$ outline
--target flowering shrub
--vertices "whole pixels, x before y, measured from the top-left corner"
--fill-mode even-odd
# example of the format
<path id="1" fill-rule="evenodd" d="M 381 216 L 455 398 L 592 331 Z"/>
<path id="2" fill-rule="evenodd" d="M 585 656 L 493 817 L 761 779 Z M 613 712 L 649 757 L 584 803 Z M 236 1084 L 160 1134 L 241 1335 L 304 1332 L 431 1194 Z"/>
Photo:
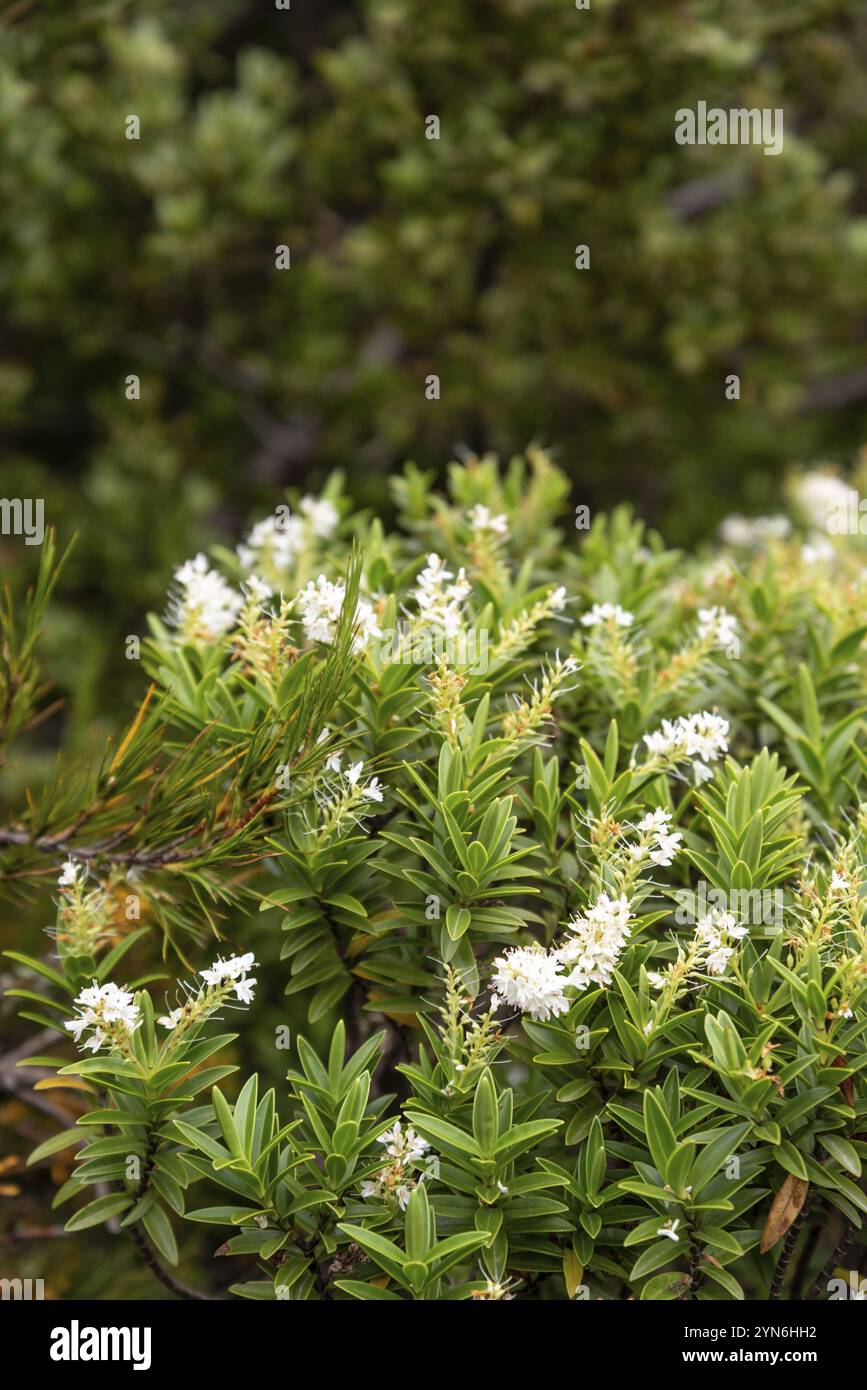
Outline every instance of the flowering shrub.
<path id="1" fill-rule="evenodd" d="M 533 449 L 501 471 L 492 457 L 452 466 L 447 499 L 410 465 L 393 484 L 399 527 L 353 512 L 339 480 L 256 524 L 240 546 L 183 562 L 141 652 L 152 683 L 129 729 L 90 767 L 73 767 L 9 812 L 0 835 L 0 882 L 13 895 L 53 874 L 57 914 L 49 960 L 12 951 L 24 1016 L 58 1036 L 58 1050 L 25 1061 L 81 1088 L 77 1122 L 36 1149 L 33 1164 L 74 1147 L 75 1167 L 54 1202 L 72 1205 L 69 1232 L 112 1221 L 130 1233 L 154 1273 L 176 1292 L 177 1232 L 196 1232 L 200 1283 L 215 1252 L 238 1259 L 233 1293 L 250 1299 L 821 1298 L 862 1237 L 867 1003 L 867 808 L 863 697 L 867 603 L 860 537 L 818 532 L 840 481 L 825 471 L 792 480 L 792 518 L 728 519 L 717 552 L 680 556 L 621 510 L 582 531 L 561 527 L 567 486 L 545 453 Z M 34 636 L 57 573 L 49 544 L 40 581 L 20 614 L 4 610 L 2 737 L 9 744 L 41 709 Z M 276 1027 L 290 1067 L 277 1088 L 238 1072 L 235 1037 L 257 1031 L 258 990 L 276 980 L 305 1015 L 302 1032 Z"/>

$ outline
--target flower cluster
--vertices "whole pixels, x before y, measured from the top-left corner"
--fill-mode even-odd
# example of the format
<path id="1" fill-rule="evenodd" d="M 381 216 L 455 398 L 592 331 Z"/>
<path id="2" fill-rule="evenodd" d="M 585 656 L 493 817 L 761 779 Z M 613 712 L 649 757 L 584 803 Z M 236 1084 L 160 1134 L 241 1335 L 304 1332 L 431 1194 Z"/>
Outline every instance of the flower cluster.
<path id="1" fill-rule="evenodd" d="M 605 987 L 609 986 L 619 957 L 630 935 L 629 923 L 631 912 L 630 900 L 622 893 L 619 898 L 613 899 L 603 892 L 585 914 L 574 916 L 567 925 L 572 934 L 554 954 L 557 960 L 571 969 L 566 983 L 584 990 L 592 983 Z"/>
<path id="2" fill-rule="evenodd" d="M 595 603 L 589 611 L 581 616 L 581 624 L 585 627 L 607 626 L 628 628 L 634 623 L 634 615 L 630 612 L 625 610 L 618 604 L 607 603 Z"/>
<path id="3" fill-rule="evenodd" d="M 266 606 L 271 594 L 269 586 L 253 574 L 244 584 L 245 602 L 233 640 L 233 655 L 245 676 L 255 678 L 260 687 L 273 696 L 292 659 L 298 653 L 293 641 L 294 614 L 292 602 L 283 597 L 270 609 Z"/>
<path id="4" fill-rule="evenodd" d="M 733 914 L 716 908 L 696 922 L 693 939 L 686 951 L 679 947 L 676 960 L 661 971 L 647 970 L 648 983 L 655 989 L 663 992 L 670 985 L 674 993 L 696 972 L 719 976 L 723 975 L 739 941 L 748 935 L 748 928 L 738 924 Z"/>
<path id="5" fill-rule="evenodd" d="M 827 530 L 829 519 L 836 510 L 845 515 L 851 489 L 836 473 L 826 469 L 815 469 L 795 478 L 792 487 L 795 503 L 807 522 L 820 531 Z"/>
<path id="6" fill-rule="evenodd" d="M 166 622 L 177 630 L 180 640 L 191 642 L 207 642 L 224 635 L 233 628 L 243 604 L 243 596 L 229 585 L 220 573 L 210 568 L 206 556 L 200 553 L 177 568 L 174 574 L 175 587 L 169 598 L 166 614 Z"/>
<path id="7" fill-rule="evenodd" d="M 275 515 L 267 517 L 255 524 L 244 542 L 237 547 L 236 552 L 240 563 L 246 571 L 263 570 L 270 575 L 285 574 L 290 571 L 303 542 L 305 528 L 301 517 L 289 515 Z"/>
<path id="8" fill-rule="evenodd" d="M 508 519 L 505 514 L 493 515 L 489 507 L 482 504 L 477 504 L 468 512 L 468 519 L 474 532 L 491 532 L 500 537 L 505 538 L 509 535 Z"/>
<path id="9" fill-rule="evenodd" d="M 206 984 L 195 992 L 190 989 L 186 1002 L 158 1019 L 162 1026 L 178 1035 L 194 1023 L 201 1022 L 227 1001 L 237 1001 L 248 1006 L 254 998 L 253 989 L 257 982 L 255 978 L 249 978 L 248 972 L 256 964 L 253 953 L 247 953 L 241 956 L 232 956 L 226 959 L 218 958 L 213 965 L 199 973 Z"/>
<path id="10" fill-rule="evenodd" d="M 714 647 L 727 648 L 738 641 L 738 620 L 723 607 L 714 607 L 699 610 L 699 617 L 698 633 L 700 640 L 708 642 Z"/>
<path id="11" fill-rule="evenodd" d="M 427 564 L 418 575 L 416 587 L 412 595 L 418 607 L 418 619 L 421 626 L 441 632 L 445 637 L 455 637 L 462 629 L 464 621 L 462 607 L 472 588 L 462 567 L 456 575 L 447 569 L 443 559 L 435 553 L 427 555 Z"/>
<path id="12" fill-rule="evenodd" d="M 430 1143 L 415 1133 L 411 1125 L 404 1131 L 400 1121 L 395 1121 L 391 1128 L 378 1136 L 378 1142 L 384 1146 L 385 1154 L 390 1161 L 361 1184 L 362 1197 L 381 1199 L 398 1206 L 402 1210 L 406 1209 L 412 1192 L 420 1182 L 432 1177 L 436 1170 L 436 1156 L 430 1153 Z"/>
<path id="13" fill-rule="evenodd" d="M 537 945 L 511 948 L 493 962 L 491 1009 L 495 1012 L 503 1003 L 528 1014 L 533 1022 L 543 1022 L 567 1012 L 570 1005 L 564 994 L 568 981 L 563 973 L 563 963 L 559 956 Z"/>
<path id="14" fill-rule="evenodd" d="M 708 780 L 712 774 L 707 764 L 715 761 L 728 750 L 729 722 L 725 719 L 706 710 L 689 716 L 680 716 L 673 721 L 664 720 L 660 728 L 643 736 L 650 758 L 672 768 L 681 762 L 692 760 L 696 784 Z"/>
<path id="15" fill-rule="evenodd" d="M 734 953 L 734 947 L 727 944 L 729 940 L 737 941 L 748 934 L 748 928 L 737 924 L 733 914 L 714 909 L 696 923 L 695 940 L 699 950 L 700 965 L 708 974 L 717 975 L 724 974 L 729 960 Z"/>
<path id="16" fill-rule="evenodd" d="M 310 581 L 298 594 L 295 601 L 300 613 L 305 632 L 309 640 L 329 643 L 333 641 L 346 596 L 346 587 L 342 581 L 333 582 L 321 575 L 314 581 Z M 371 638 L 383 636 L 371 604 L 367 599 L 360 598 L 357 603 L 354 622 L 356 630 L 353 642 L 353 648 L 357 653 L 363 650 Z"/>
<path id="17" fill-rule="evenodd" d="M 662 867 L 670 866 L 680 847 L 683 837 L 680 832 L 671 832 L 669 828 L 672 820 L 672 813 L 664 809 L 660 808 L 643 817 L 638 823 L 639 841 L 629 849 L 635 860 L 640 861 L 647 859 L 655 865 Z"/>
<path id="18" fill-rule="evenodd" d="M 94 1030 L 82 1045 L 82 1050 L 89 1049 L 95 1053 L 102 1047 L 128 1054 L 132 1036 L 141 1023 L 140 1011 L 131 993 L 110 982 L 99 986 L 94 979 L 93 986 L 83 989 L 74 1001 L 79 1010 L 74 1018 L 65 1022 L 64 1027 L 73 1034 L 75 1041 L 79 1042 L 83 1033 L 90 1028 Z"/>
<path id="19" fill-rule="evenodd" d="M 70 857 L 62 867 L 58 880 L 59 896 L 57 925 L 52 934 L 61 945 L 73 956 L 93 955 L 105 942 L 115 928 L 115 903 L 112 897 L 100 884 L 88 889 L 88 870 L 86 865 Z"/>
<path id="20" fill-rule="evenodd" d="M 238 546 L 236 552 L 241 566 L 246 570 L 263 570 L 268 578 L 276 581 L 287 576 L 312 538 L 316 540 L 328 540 L 332 538 L 339 522 L 339 515 L 333 503 L 328 500 L 305 496 L 299 504 L 299 514 L 293 514 L 288 506 L 280 506 L 274 515 L 265 518 L 254 526 L 244 542 Z"/>
<path id="21" fill-rule="evenodd" d="M 340 830 L 349 822 L 356 822 L 369 809 L 367 803 L 382 803 L 385 789 L 378 777 L 373 776 L 365 780 L 364 765 L 362 761 L 355 762 L 346 769 L 342 770 L 342 755 L 336 752 L 329 755 L 326 762 L 326 768 L 337 775 L 337 783 L 327 783 L 324 789 L 314 788 L 320 815 L 319 823 L 313 833 L 316 840 L 321 843 Z"/>
<path id="22" fill-rule="evenodd" d="M 557 651 L 554 658 L 540 680 L 532 680 L 530 699 L 515 696 L 515 707 L 504 716 L 502 723 L 503 735 L 509 739 L 521 739 L 533 734 L 551 720 L 555 699 L 573 687 L 567 683 L 580 669 L 578 658 L 571 656 L 562 659 Z"/>
<path id="23" fill-rule="evenodd" d="M 511 948 L 493 962 L 491 1007 L 494 1011 L 504 1003 L 529 1015 L 533 1022 L 544 1022 L 567 1012 L 571 1004 L 564 992 L 570 986 L 584 991 L 592 982 L 604 987 L 610 985 L 614 968 L 629 937 L 630 903 L 625 894 L 614 900 L 603 892 L 585 914 L 575 916 L 567 925 L 572 934 L 560 947 L 549 951 L 539 945 Z"/>
<path id="24" fill-rule="evenodd" d="M 726 544 L 746 549 L 759 549 L 772 540 L 783 540 L 791 533 L 791 524 L 786 516 L 779 514 L 747 518 L 740 514 L 732 514 L 721 523 L 719 530 L 720 537 Z"/>

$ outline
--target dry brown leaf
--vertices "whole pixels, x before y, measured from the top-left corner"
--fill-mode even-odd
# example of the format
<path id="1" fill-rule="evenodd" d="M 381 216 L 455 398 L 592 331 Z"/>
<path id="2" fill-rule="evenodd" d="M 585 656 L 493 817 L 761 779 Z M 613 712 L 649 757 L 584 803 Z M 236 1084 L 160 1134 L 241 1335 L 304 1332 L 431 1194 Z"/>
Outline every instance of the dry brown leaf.
<path id="1" fill-rule="evenodd" d="M 759 1248 L 761 1253 L 765 1253 L 784 1236 L 803 1208 L 809 1188 L 808 1182 L 789 1173 L 784 1180 L 772 1203 L 762 1234 Z"/>
<path id="2" fill-rule="evenodd" d="M 840 1088 L 846 1102 L 850 1106 L 854 1106 L 855 1101 L 854 1092 L 854 1078 L 850 1075 L 841 1082 Z M 845 1057 L 841 1055 L 834 1060 L 832 1065 L 836 1067 L 844 1067 L 847 1065 Z"/>

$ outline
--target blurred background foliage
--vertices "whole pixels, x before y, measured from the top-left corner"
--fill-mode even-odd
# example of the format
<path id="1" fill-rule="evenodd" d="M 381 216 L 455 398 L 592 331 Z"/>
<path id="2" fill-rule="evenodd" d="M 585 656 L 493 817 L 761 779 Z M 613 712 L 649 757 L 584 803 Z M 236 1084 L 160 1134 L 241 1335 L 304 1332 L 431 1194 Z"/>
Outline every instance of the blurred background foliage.
<path id="1" fill-rule="evenodd" d="M 144 631 L 144 612 L 162 609 L 173 565 L 217 541 L 230 543 L 292 490 L 315 491 L 333 467 L 343 468 L 355 503 L 390 514 L 385 476 L 409 458 L 440 476 L 456 449 L 518 451 L 532 438 L 550 447 L 574 480 L 574 500 L 599 510 L 625 498 L 678 545 L 711 535 L 726 512 L 779 510 L 783 468 L 819 458 L 845 464 L 867 436 L 867 5 L 853 0 L 593 0 L 586 11 L 562 0 L 293 0 L 286 11 L 269 0 L 10 0 L 0 18 L 0 417 L 3 497 L 41 497 L 62 542 L 80 532 L 49 619 L 42 660 L 65 705 L 28 746 L 28 766 L 4 769 L 12 785 L 50 775 L 57 743 L 79 752 L 127 717 L 143 688 L 140 665 L 125 659 L 125 634 Z M 784 108 L 785 153 L 768 159 L 760 148 L 677 146 L 674 111 L 697 103 Z M 47 1228 L 54 1296 L 152 1295 L 152 1285 L 120 1242 L 100 1237 L 101 1258 L 84 1262 Z M 10 1095 L 0 1116 L 25 1148 L 56 1128 L 58 1101 L 43 1099 L 44 1115 Z M 0 570 L 16 587 L 33 571 L 39 549 L 0 535 Z M 16 943 L 38 951 L 50 912 L 46 903 L 15 924 Z M 39 1240 L 17 1273 L 46 1272 Z M 263 1043 L 261 1068 L 278 1080 L 284 1070 Z M 279 979 L 263 1009 L 285 1018 Z M 18 1218 L 19 1228 L 43 1220 L 44 1199 Z M 741 376 L 741 401 L 724 398 L 728 374 Z M 590 247 L 590 269 L 575 269 L 575 246 Z M 426 400 L 425 378 L 440 377 L 441 399 Z M 141 400 L 126 399 L 128 375 L 141 377 Z M 291 270 L 275 268 L 279 245 L 291 248 Z M 440 118 L 440 140 L 425 138 L 429 115 Z M 140 119 L 140 140 L 125 138 L 129 115 Z M 245 924 L 250 949 L 267 923 Z"/>
<path id="2" fill-rule="evenodd" d="M 513 453 L 533 438 L 552 447 L 575 481 L 575 499 L 598 509 L 625 497 L 678 544 L 711 532 L 725 511 L 772 509 L 784 465 L 823 457 L 842 462 L 865 437 L 867 286 L 867 5 L 849 0 L 653 0 L 594 0 L 587 11 L 562 0 L 293 0 L 287 11 L 266 0 L 12 1 L 0 19 L 0 325 L 4 495 L 42 496 L 62 536 L 81 531 L 63 586 L 55 674 L 75 697 L 76 727 L 134 697 L 138 675 L 123 658 L 122 634 L 140 630 L 143 611 L 161 607 L 172 565 L 217 538 L 234 541 L 251 516 L 272 510 L 287 485 L 313 489 L 333 466 L 345 468 L 356 501 L 388 511 L 383 476 L 409 457 L 440 473 L 457 446 Z M 784 108 L 785 153 L 771 159 L 758 147 L 680 147 L 673 139 L 675 110 L 697 103 Z M 2 569 L 18 574 L 35 552 L 2 537 Z M 741 401 L 725 400 L 725 376 L 741 375 Z M 141 400 L 126 400 L 127 375 L 141 376 Z M 290 246 L 291 270 L 275 268 L 276 246 Z M 576 245 L 590 246 L 590 269 L 575 269 Z M 440 376 L 441 399 L 426 400 L 425 378 Z M 426 116 L 439 116 L 440 140 L 426 140 Z M 140 140 L 125 138 L 128 115 L 140 118 Z"/>

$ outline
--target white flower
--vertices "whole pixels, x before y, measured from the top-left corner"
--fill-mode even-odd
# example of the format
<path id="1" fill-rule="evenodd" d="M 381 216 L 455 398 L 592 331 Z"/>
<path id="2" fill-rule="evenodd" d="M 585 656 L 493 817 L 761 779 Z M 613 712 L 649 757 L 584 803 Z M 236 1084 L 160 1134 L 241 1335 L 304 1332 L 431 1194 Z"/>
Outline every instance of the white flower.
<path id="1" fill-rule="evenodd" d="M 456 575 L 445 567 L 445 563 L 435 552 L 427 556 L 427 564 L 417 577 L 417 586 L 412 595 L 418 606 L 420 621 L 425 627 L 438 630 L 448 637 L 454 637 L 461 631 L 463 624 L 461 606 L 471 591 L 471 586 L 462 567 Z"/>
<path id="2" fill-rule="evenodd" d="M 666 982 L 666 976 L 658 971 L 648 970 L 646 976 L 649 984 L 656 989 L 662 989 Z"/>
<path id="3" fill-rule="evenodd" d="M 268 516 L 253 527 L 245 542 L 236 548 L 241 565 L 246 569 L 263 564 L 280 573 L 285 573 L 291 568 L 303 544 L 304 536 L 304 523 L 301 518 L 292 515 L 287 507 L 281 507 L 279 514 Z"/>
<path id="4" fill-rule="evenodd" d="M 625 611 L 619 604 L 604 603 L 595 603 L 592 608 L 581 617 L 581 624 L 587 628 L 602 625 L 609 625 L 626 628 L 630 627 L 634 620 L 634 616 L 631 612 Z"/>
<path id="5" fill-rule="evenodd" d="M 544 1022 L 568 1011 L 569 1004 L 562 992 L 568 982 L 562 974 L 562 961 L 554 954 L 549 954 L 542 946 L 512 947 L 494 961 L 492 1010 L 496 1010 L 502 1002 L 529 1014 L 533 1022 Z"/>
<path id="6" fill-rule="evenodd" d="M 567 601 L 567 589 L 563 586 L 557 586 L 549 595 L 547 601 L 548 605 L 552 611 L 560 612 L 565 609 Z"/>
<path id="7" fill-rule="evenodd" d="M 735 926 L 735 920 L 732 914 L 724 912 L 717 908 L 713 909 L 696 923 L 695 934 L 697 942 L 713 945 L 719 945 L 723 933 L 730 933 Z"/>
<path id="8" fill-rule="evenodd" d="M 345 596 L 345 584 L 330 582 L 324 575 L 320 575 L 316 581 L 309 581 L 305 588 L 297 595 L 296 602 L 301 612 L 302 621 L 309 640 L 328 642 L 332 642 L 341 612 Z"/>
<path id="9" fill-rule="evenodd" d="M 233 986 L 237 999 L 244 1004 L 250 1004 L 253 999 L 253 988 L 257 982 L 255 978 L 249 978 L 245 977 L 234 982 Z"/>
<path id="10" fill-rule="evenodd" d="M 700 639 L 711 639 L 716 647 L 726 648 L 738 639 L 738 626 L 737 619 L 724 608 L 725 607 L 715 607 L 699 610 L 698 634 Z"/>
<path id="11" fill-rule="evenodd" d="M 211 569 L 204 554 L 200 553 L 175 569 L 175 586 L 167 604 L 166 622 L 177 629 L 182 637 L 189 640 L 209 640 L 224 635 L 234 626 L 244 598 L 216 571 Z"/>
<path id="12" fill-rule="evenodd" d="M 373 777 L 363 789 L 363 793 L 366 798 L 378 802 L 383 802 L 383 791 L 380 783 L 378 777 Z"/>
<path id="13" fill-rule="evenodd" d="M 92 1010 L 88 1010 L 73 1019 L 65 1022 L 64 1027 L 72 1033 L 75 1041 L 78 1042 L 83 1031 L 88 1027 L 92 1025 L 95 1020 L 95 1015 Z"/>
<path id="14" fill-rule="evenodd" d="M 62 867 L 58 882 L 58 887 L 77 887 L 83 883 L 87 875 L 87 869 L 85 865 L 77 862 L 70 856 Z"/>
<path id="15" fill-rule="evenodd" d="M 845 518 L 849 504 L 851 490 L 847 484 L 833 472 L 817 469 L 803 475 L 795 481 L 794 491 L 797 504 L 807 521 L 816 527 L 825 530 L 833 513 L 841 513 Z"/>
<path id="16" fill-rule="evenodd" d="M 844 892 L 849 890 L 850 886 L 848 878 L 836 870 L 833 870 L 829 888 L 829 892 Z"/>
<path id="17" fill-rule="evenodd" d="M 801 557 L 804 563 L 811 566 L 829 561 L 834 557 L 834 547 L 826 536 L 813 534 L 801 550 Z"/>
<path id="18" fill-rule="evenodd" d="M 243 591 L 248 598 L 261 606 L 272 596 L 273 592 L 268 584 L 255 574 L 251 574 L 242 584 Z"/>
<path id="19" fill-rule="evenodd" d="M 363 773 L 364 762 L 360 761 L 351 765 L 344 775 L 349 785 L 353 787 L 358 784 Z"/>
<path id="20" fill-rule="evenodd" d="M 508 536 L 508 517 L 504 514 L 492 516 L 490 508 L 481 504 L 477 504 L 468 512 L 468 518 L 473 530 L 478 532 L 491 531 L 503 537 Z"/>
<path id="21" fill-rule="evenodd" d="M 632 848 L 633 857 L 639 860 L 649 854 L 651 862 L 659 866 L 669 866 L 677 853 L 683 838 L 680 832 L 669 832 L 668 827 L 672 818 L 670 812 L 662 808 L 646 815 L 638 824 L 638 831 L 644 835 L 653 837 L 649 846 L 639 845 Z"/>
<path id="22" fill-rule="evenodd" d="M 244 975 L 256 964 L 254 954 L 250 952 L 242 956 L 233 956 L 225 960 L 219 957 L 212 966 L 205 970 L 200 972 L 201 977 L 211 986 L 218 985 L 225 979 L 237 980 Z"/>
<path id="23" fill-rule="evenodd" d="M 620 954 L 630 934 L 629 923 L 632 905 L 624 894 L 617 899 L 611 899 L 607 893 L 601 893 L 595 904 L 584 914 L 574 917 L 566 926 L 573 933 L 554 954 L 564 965 L 572 967 L 567 983 L 584 990 L 591 982 L 603 986 L 609 985 Z"/>
<path id="24" fill-rule="evenodd" d="M 327 757 L 325 767 L 327 771 L 331 771 L 340 774 L 342 761 L 342 755 L 338 752 L 334 752 Z"/>
<path id="25" fill-rule="evenodd" d="M 656 848 L 650 851 L 651 860 L 656 866 L 666 867 L 671 865 L 675 856 L 679 850 L 683 837 L 681 833 L 676 832 L 669 835 L 661 835 L 657 841 Z"/>
<path id="26" fill-rule="evenodd" d="M 698 964 L 702 964 L 707 973 L 714 975 L 724 975 L 729 959 L 734 955 L 734 948 L 727 944 L 726 938 L 737 941 L 748 935 L 748 928 L 739 926 L 731 913 L 714 908 L 711 912 L 697 922 L 695 930 L 695 943 L 699 950 Z"/>
<path id="27" fill-rule="evenodd" d="M 678 761 L 696 759 L 703 766 L 695 768 L 696 782 L 707 780 L 706 764 L 717 760 L 728 748 L 729 725 L 727 720 L 710 712 L 705 711 L 688 716 L 680 716 L 674 721 L 664 720 L 660 728 L 643 736 L 650 756 Z"/>
<path id="28" fill-rule="evenodd" d="M 172 1030 L 176 1028 L 184 1011 L 182 1006 L 170 1011 L 168 1015 L 159 1017 L 158 1022 L 168 1030 Z"/>
<path id="29" fill-rule="evenodd" d="M 759 547 L 771 539 L 783 539 L 790 533 L 791 525 L 787 518 L 780 514 L 747 518 L 739 514 L 734 514 L 724 519 L 720 527 L 720 535 L 723 541 L 730 545 L 748 548 Z"/>
<path id="30" fill-rule="evenodd" d="M 377 1137 L 377 1142 L 384 1145 L 388 1155 L 401 1164 L 414 1163 L 422 1159 L 430 1148 L 430 1143 L 416 1133 L 410 1124 L 404 1132 L 400 1121 L 395 1121 L 392 1127 Z"/>
<path id="31" fill-rule="evenodd" d="M 705 960 L 705 968 L 708 973 L 718 975 L 724 974 L 728 960 L 734 953 L 732 948 L 723 946 L 719 946 L 708 954 Z"/>
<path id="32" fill-rule="evenodd" d="M 438 1162 L 436 1156 L 430 1153 L 430 1145 L 409 1126 L 404 1130 L 399 1119 L 387 1130 L 378 1136 L 378 1142 L 383 1145 L 390 1162 L 361 1184 L 361 1196 L 367 1197 L 396 1199 L 401 1210 L 405 1210 L 412 1192 L 419 1183 L 435 1176 Z M 412 1169 L 420 1165 L 424 1165 L 416 1177 L 412 1173 Z"/>
<path id="33" fill-rule="evenodd" d="M 310 640 L 328 643 L 333 641 L 344 603 L 346 590 L 343 582 L 331 582 L 324 575 L 320 575 L 315 582 L 311 580 L 298 594 L 295 601 L 301 612 L 301 619 L 307 636 Z M 355 619 L 356 632 L 353 642 L 353 651 L 362 651 L 371 638 L 382 636 L 371 604 L 366 599 L 359 599 L 356 606 Z"/>
<path id="34" fill-rule="evenodd" d="M 317 499 L 309 495 L 302 498 L 298 508 L 308 519 L 314 534 L 321 539 L 330 539 L 334 533 L 339 521 L 339 513 L 332 503 L 326 499 Z"/>
<path id="35" fill-rule="evenodd" d="M 677 1243 L 679 1239 L 677 1232 L 678 1227 L 680 1223 L 680 1219 L 676 1218 L 665 1223 L 665 1225 L 656 1231 L 657 1236 L 661 1236 L 669 1238 Z"/>
<path id="36" fill-rule="evenodd" d="M 130 1035 L 139 1027 L 141 1020 L 140 1012 L 131 993 L 110 982 L 101 986 L 94 981 L 93 985 L 82 990 L 74 1001 L 80 1012 L 76 1017 L 64 1023 L 64 1027 L 71 1032 L 77 1042 L 86 1028 L 95 1027 L 95 1033 L 84 1045 L 95 1052 L 106 1040 L 111 1041 L 111 1032 Z"/>

